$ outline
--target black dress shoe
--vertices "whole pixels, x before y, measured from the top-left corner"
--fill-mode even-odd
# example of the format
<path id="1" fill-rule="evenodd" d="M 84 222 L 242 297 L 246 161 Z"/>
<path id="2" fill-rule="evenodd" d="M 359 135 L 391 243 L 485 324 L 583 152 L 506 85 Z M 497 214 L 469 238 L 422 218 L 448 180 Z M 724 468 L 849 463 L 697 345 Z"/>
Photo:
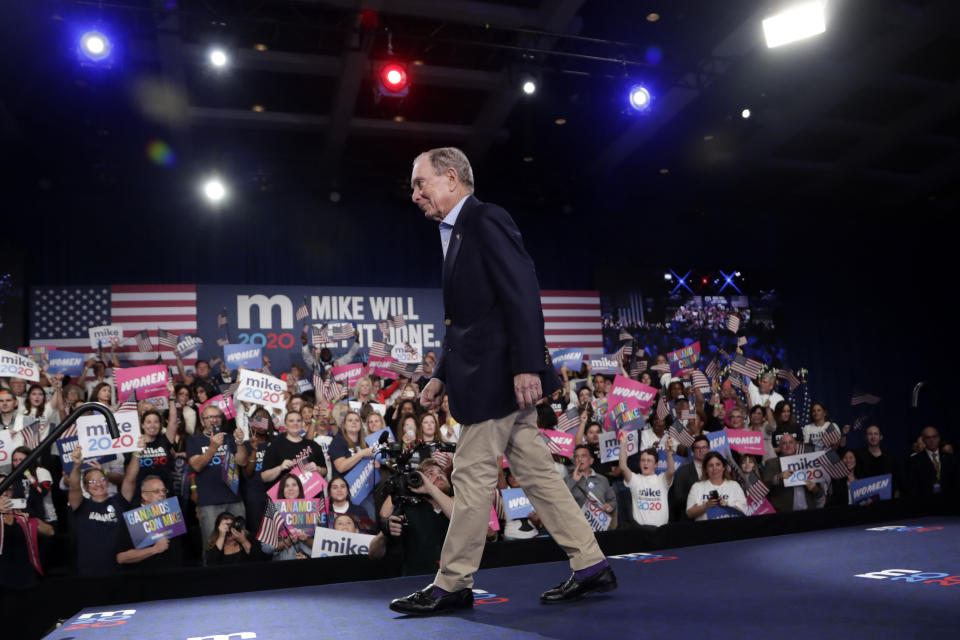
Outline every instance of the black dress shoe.
<path id="1" fill-rule="evenodd" d="M 611 591 L 617 588 L 617 581 L 611 567 L 607 566 L 600 571 L 582 580 L 575 579 L 575 572 L 563 583 L 544 592 L 541 596 L 541 603 L 559 603 L 577 599 L 590 593 Z"/>
<path id="2" fill-rule="evenodd" d="M 471 589 L 466 588 L 435 598 L 433 596 L 434 585 L 430 584 L 426 588 L 402 598 L 395 599 L 390 603 L 389 608 L 396 612 L 407 615 L 426 615 L 473 607 L 473 593 Z"/>

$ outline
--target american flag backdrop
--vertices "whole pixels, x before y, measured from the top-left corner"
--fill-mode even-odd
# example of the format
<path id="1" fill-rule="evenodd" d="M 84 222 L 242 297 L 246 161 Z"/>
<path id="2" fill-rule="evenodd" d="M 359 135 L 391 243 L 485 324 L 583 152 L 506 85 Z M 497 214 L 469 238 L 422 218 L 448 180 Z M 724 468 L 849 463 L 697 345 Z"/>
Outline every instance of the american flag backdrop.
<path id="1" fill-rule="evenodd" d="M 55 345 L 58 349 L 82 353 L 93 353 L 88 336 L 88 328 L 110 324 L 122 325 L 124 340 L 117 349 L 118 359 L 134 365 L 150 364 L 157 358 L 158 329 L 178 334 L 197 333 L 197 298 L 195 285 L 103 285 L 97 286 L 63 286 L 35 287 L 30 290 L 29 345 Z M 141 352 L 134 337 L 142 331 L 147 331 L 152 351 Z M 165 346 L 159 351 L 165 363 L 175 365 L 175 359 L 170 348 Z M 197 361 L 195 357 L 183 359 L 186 365 L 193 365 Z M 109 345 L 104 345 L 104 353 L 109 353 Z"/>
<path id="2" fill-rule="evenodd" d="M 546 341 L 549 348 L 579 348 L 598 352 L 603 351 L 602 318 L 599 291 L 541 290 L 541 302 L 544 316 Z"/>

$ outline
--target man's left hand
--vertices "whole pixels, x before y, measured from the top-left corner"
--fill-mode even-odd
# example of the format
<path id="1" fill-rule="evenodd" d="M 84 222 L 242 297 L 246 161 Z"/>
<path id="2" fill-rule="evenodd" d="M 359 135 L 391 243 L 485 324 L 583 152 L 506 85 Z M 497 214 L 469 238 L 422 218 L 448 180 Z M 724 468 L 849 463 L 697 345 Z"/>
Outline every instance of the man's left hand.
<path id="1" fill-rule="evenodd" d="M 514 376 L 514 388 L 518 405 L 521 410 L 525 410 L 534 407 L 542 395 L 542 391 L 540 379 L 537 374 L 527 373 L 521 373 Z"/>

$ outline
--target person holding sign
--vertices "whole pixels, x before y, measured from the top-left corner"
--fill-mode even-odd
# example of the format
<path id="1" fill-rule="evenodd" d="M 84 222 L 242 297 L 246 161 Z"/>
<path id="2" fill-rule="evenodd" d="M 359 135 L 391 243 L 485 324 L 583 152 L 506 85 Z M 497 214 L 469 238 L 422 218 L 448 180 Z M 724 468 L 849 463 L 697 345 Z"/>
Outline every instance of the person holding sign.
<path id="1" fill-rule="evenodd" d="M 280 475 L 298 465 L 305 471 L 318 473 L 322 476 L 326 475 L 327 471 L 324 465 L 324 456 L 321 447 L 312 440 L 303 439 L 303 423 L 301 414 L 297 411 L 290 410 L 284 417 L 284 424 L 285 434 L 283 438 L 276 438 L 272 441 L 263 458 L 263 466 L 260 476 L 267 490 L 272 487 Z"/>
<path id="2" fill-rule="evenodd" d="M 640 474 L 632 472 L 627 465 L 627 448 L 621 444 L 619 459 L 619 464 L 632 499 L 632 515 L 635 522 L 642 527 L 657 527 L 667 524 L 669 520 L 669 509 L 668 492 L 673 480 L 675 469 L 672 438 L 667 437 L 664 447 L 666 453 L 667 467 L 663 474 L 656 474 L 656 468 L 659 458 L 657 449 L 652 447 L 642 450 L 640 454 Z"/>
<path id="3" fill-rule="evenodd" d="M 438 409 L 445 391 L 449 398 L 450 411 L 462 424 L 455 463 L 456 503 L 435 581 L 422 590 L 393 601 L 389 607 L 399 613 L 421 615 L 472 607 L 474 574 L 479 566 L 498 477 L 499 456 L 505 453 L 524 491 L 555 540 L 568 554 L 573 573 L 568 580 L 540 595 L 543 602 L 564 602 L 590 593 L 616 589 L 616 579 L 580 509 L 556 473 L 552 456 L 537 426 L 536 402 L 561 387 L 545 342 L 540 290 L 533 261 L 524 249 L 517 225 L 503 208 L 479 201 L 473 194 L 473 171 L 463 151 L 451 147 L 429 150 L 415 159 L 411 177 L 412 198 L 428 219 L 438 222 L 443 256 L 443 292 L 446 329 L 440 358 L 432 377 L 420 393 L 421 404 L 428 410 Z"/>
<path id="4" fill-rule="evenodd" d="M 817 501 L 823 494 L 822 487 L 811 478 L 806 479 L 805 484 L 791 487 L 784 486 L 784 480 L 791 477 L 794 471 L 782 469 L 781 458 L 796 455 L 798 450 L 798 441 L 791 432 L 786 432 L 781 435 L 779 446 L 779 457 L 765 461 L 764 476 L 763 480 L 770 489 L 767 499 L 778 513 L 802 510 L 813 509 L 817 508 Z"/>
<path id="5" fill-rule="evenodd" d="M 174 567 L 180 567 L 183 561 L 182 537 L 162 537 L 152 545 L 139 549 L 135 548 L 128 526 L 121 526 L 118 538 L 116 553 L 116 562 L 128 569 L 135 569 L 141 570 Z M 148 475 L 141 481 L 140 488 L 141 505 L 149 505 L 161 502 L 167 498 L 168 494 L 167 484 L 160 475 Z"/>
<path id="6" fill-rule="evenodd" d="M 688 495 L 687 504 L 687 516 L 692 519 L 699 520 L 707 520 L 706 511 L 712 507 L 732 507 L 744 513 L 747 508 L 746 498 L 740 485 L 732 479 L 727 461 L 718 451 L 710 451 L 704 458 L 702 480 L 693 485 Z"/>

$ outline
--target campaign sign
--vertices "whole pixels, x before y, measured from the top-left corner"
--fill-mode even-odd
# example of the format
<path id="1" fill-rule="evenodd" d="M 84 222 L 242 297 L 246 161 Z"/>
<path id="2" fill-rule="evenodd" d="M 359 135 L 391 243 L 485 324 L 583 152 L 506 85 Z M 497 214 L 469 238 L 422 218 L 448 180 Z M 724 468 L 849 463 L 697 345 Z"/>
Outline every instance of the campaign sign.
<path id="1" fill-rule="evenodd" d="M 315 389 L 309 379 L 303 378 L 305 379 L 297 379 L 297 392 L 301 394 Z"/>
<path id="2" fill-rule="evenodd" d="M 287 389 L 286 384 L 278 378 L 266 374 L 245 369 L 240 369 L 239 385 L 234 395 L 234 400 L 255 404 L 269 408 L 285 409 L 286 404 L 285 393 Z"/>
<path id="3" fill-rule="evenodd" d="M 575 349 L 570 348 L 566 349 L 558 349 L 552 352 L 551 357 L 555 368 L 558 372 L 565 365 L 571 372 L 577 372 L 581 369 L 584 357 L 584 353 L 582 349 Z"/>
<path id="4" fill-rule="evenodd" d="M 599 505 L 590 500 L 586 500 L 583 505 L 581 510 L 593 531 L 597 532 L 608 530 L 611 522 L 610 515 L 605 512 Z"/>
<path id="5" fill-rule="evenodd" d="M 719 431 L 711 432 L 705 434 L 709 441 L 711 451 L 717 451 L 723 455 L 726 459 L 730 459 L 731 455 L 730 448 L 728 442 L 726 430 L 724 429 Z"/>
<path id="6" fill-rule="evenodd" d="M 534 510 L 525 494 L 521 488 L 508 488 L 501 490 L 501 493 L 507 519 L 517 519 L 526 517 Z"/>
<path id="7" fill-rule="evenodd" d="M 178 336 L 176 349 L 178 354 L 182 357 L 187 357 L 197 352 L 204 344 L 203 338 L 195 334 L 182 334 Z"/>
<path id="8" fill-rule="evenodd" d="M 54 350 L 48 351 L 48 360 L 47 373 L 51 375 L 62 374 L 73 377 L 79 376 L 82 371 L 84 358 L 83 354 L 66 351 Z"/>
<path id="9" fill-rule="evenodd" d="M 727 435 L 727 440 L 730 448 L 741 453 L 762 456 L 764 455 L 764 440 L 763 433 L 759 431 L 730 429 L 726 429 Z"/>
<path id="10" fill-rule="evenodd" d="M 125 402 L 135 391 L 158 388 L 165 389 L 168 379 L 168 369 L 166 365 L 158 364 L 127 368 L 117 368 L 113 369 L 117 392 L 118 402 Z"/>
<path id="11" fill-rule="evenodd" d="M 370 493 L 378 481 L 379 477 L 379 472 L 374 468 L 373 460 L 368 458 L 354 466 L 344 477 L 350 489 L 351 502 L 354 504 L 360 504 Z"/>
<path id="12" fill-rule="evenodd" d="M 262 357 L 263 349 L 262 345 L 240 344 L 225 344 L 223 347 L 225 369 L 230 370 L 235 370 L 242 368 L 260 370 L 263 366 L 263 361 Z"/>
<path id="13" fill-rule="evenodd" d="M 656 474 L 660 474 L 666 472 L 667 468 L 667 451 L 664 449 L 658 449 L 658 461 L 655 470 Z M 686 458 L 680 456 L 674 453 L 673 455 L 674 463 L 674 472 L 687 461 Z"/>
<path id="14" fill-rule="evenodd" d="M 353 387 L 358 379 L 363 376 L 363 363 L 357 363 L 331 367 L 331 373 L 335 381 L 347 387 Z"/>
<path id="15" fill-rule="evenodd" d="M 313 536 L 316 529 L 317 516 L 325 510 L 325 499 L 283 499 L 274 501 L 277 512 L 283 516 L 286 527 L 298 529 L 309 537 Z"/>
<path id="16" fill-rule="evenodd" d="M 221 478 L 226 485 L 234 494 L 238 494 L 239 486 L 239 468 L 237 464 L 235 454 L 229 451 L 224 459 L 222 459 L 221 470 Z"/>
<path id="17" fill-rule="evenodd" d="M 148 402 L 160 410 L 166 410 L 169 406 L 168 390 L 164 387 L 156 387 L 147 389 L 138 389 L 135 395 L 137 400 Z"/>
<path id="18" fill-rule="evenodd" d="M 594 411 L 594 421 L 603 424 L 605 423 L 606 416 L 608 412 L 608 402 L 606 397 L 601 398 L 597 398 L 591 401 L 591 405 Z"/>
<path id="19" fill-rule="evenodd" d="M 747 515 L 751 516 L 755 515 L 772 514 L 776 512 L 771 503 L 764 497 L 760 502 L 753 502 L 748 495 L 747 498 Z"/>
<path id="20" fill-rule="evenodd" d="M 621 375 L 616 375 L 608 399 L 608 404 L 612 406 L 625 402 L 630 410 L 638 410 L 642 413 L 647 413 L 655 398 L 657 390 L 649 386 Z"/>
<path id="21" fill-rule="evenodd" d="M 62 469 L 65 474 L 69 474 L 73 468 L 72 452 L 78 447 L 79 439 L 78 435 L 70 437 L 62 437 L 57 440 L 56 443 L 61 460 Z M 82 464 L 83 469 L 88 468 L 91 461 L 95 460 L 100 463 L 106 462 L 114 458 L 113 454 L 89 460 L 85 459 Z M 0 453 L 0 464 L 3 464 L 2 453 Z M 0 431 L 0 440 L 2 438 L 5 431 Z"/>
<path id="22" fill-rule="evenodd" d="M 616 353 L 612 354 L 596 354 L 589 356 L 590 370 L 591 375 L 601 374 L 606 375 L 616 375 L 622 373 L 622 366 L 618 358 Z"/>
<path id="23" fill-rule="evenodd" d="M 396 372 L 389 368 L 390 363 L 393 362 L 393 358 L 386 358 L 370 357 L 368 361 L 368 368 L 367 373 L 370 375 L 374 375 L 383 378 L 396 380 L 399 376 Z"/>
<path id="24" fill-rule="evenodd" d="M 393 359 L 405 363 L 418 363 L 422 362 L 422 346 L 414 344 L 404 343 L 393 346 L 390 354 Z"/>
<path id="25" fill-rule="evenodd" d="M 31 358 L 35 362 L 41 365 L 43 360 L 49 352 L 55 350 L 55 346 L 51 345 L 35 345 L 33 346 L 19 347 L 16 352 L 22 356 Z"/>
<path id="26" fill-rule="evenodd" d="M 319 473 L 312 471 L 306 471 L 298 465 L 290 469 L 290 473 L 299 479 L 303 489 L 305 498 L 309 499 L 317 496 L 323 492 L 327 485 L 325 478 Z M 279 499 L 280 482 L 276 482 L 266 493 L 271 498 L 275 501 Z"/>
<path id="27" fill-rule="evenodd" d="M 0 466 L 13 464 L 11 462 L 12 453 L 14 448 L 12 440 L 12 434 L 8 429 L 0 430 Z"/>
<path id="28" fill-rule="evenodd" d="M 849 483 L 849 503 L 856 505 L 863 504 L 879 500 L 888 500 L 892 499 L 892 474 L 884 474 L 855 480 Z"/>
<path id="29" fill-rule="evenodd" d="M 88 332 L 91 348 L 97 350 L 102 347 L 106 347 L 119 344 L 123 338 L 123 330 L 121 325 L 107 325 L 89 328 Z"/>
<path id="30" fill-rule="evenodd" d="M 553 430 L 545 429 L 541 432 L 549 439 L 553 446 L 551 446 L 551 452 L 566 458 L 573 459 L 574 443 L 575 435 Z"/>
<path id="31" fill-rule="evenodd" d="M 233 400 L 231 397 L 226 397 L 221 394 L 212 397 L 206 402 L 202 404 L 199 409 L 198 414 L 202 415 L 203 409 L 210 405 L 218 406 L 226 419 L 235 418 L 237 414 Z"/>
<path id="32" fill-rule="evenodd" d="M 141 506 L 123 513 L 123 517 L 135 548 L 141 549 L 152 545 L 162 538 L 172 538 L 186 533 L 186 525 L 177 498 L 173 497 L 156 503 Z"/>
<path id="33" fill-rule="evenodd" d="M 698 341 L 683 348 L 668 353 L 667 356 L 670 366 L 670 371 L 672 376 L 683 376 L 687 374 L 694 363 L 700 360 L 700 342 Z"/>
<path id="34" fill-rule="evenodd" d="M 116 439 L 112 439 L 104 417 L 98 413 L 82 416 L 77 419 L 77 431 L 84 459 L 130 452 L 139 451 L 137 444 L 141 434 L 139 418 L 136 411 L 115 412 L 114 416 L 121 436 Z"/>
<path id="35" fill-rule="evenodd" d="M 347 532 L 333 529 L 317 528 L 313 533 L 314 541 L 311 556 L 312 558 L 351 555 L 367 555 L 374 536 L 365 534 Z"/>
<path id="36" fill-rule="evenodd" d="M 33 359 L 5 350 L 0 350 L 0 377 L 14 377 L 36 382 L 39 382 L 39 366 Z"/>
<path id="37" fill-rule="evenodd" d="M 600 436 L 600 445 L 601 463 L 611 462 L 619 460 L 621 442 L 617 432 L 603 432 Z M 638 430 L 624 431 L 623 443 L 627 448 L 627 453 L 628 457 L 638 453 L 640 439 Z"/>
<path id="38" fill-rule="evenodd" d="M 783 481 L 784 487 L 803 486 L 809 478 L 817 482 L 822 482 L 828 477 L 822 466 L 820 459 L 825 454 L 821 451 L 781 457 L 780 459 L 781 469 L 785 471 L 789 470 L 793 472 L 790 477 Z"/>
<path id="39" fill-rule="evenodd" d="M 706 516 L 708 520 L 712 520 L 730 518 L 743 517 L 745 514 L 736 508 L 728 506 L 718 506 L 716 507 L 709 507 L 706 511 Z"/>

